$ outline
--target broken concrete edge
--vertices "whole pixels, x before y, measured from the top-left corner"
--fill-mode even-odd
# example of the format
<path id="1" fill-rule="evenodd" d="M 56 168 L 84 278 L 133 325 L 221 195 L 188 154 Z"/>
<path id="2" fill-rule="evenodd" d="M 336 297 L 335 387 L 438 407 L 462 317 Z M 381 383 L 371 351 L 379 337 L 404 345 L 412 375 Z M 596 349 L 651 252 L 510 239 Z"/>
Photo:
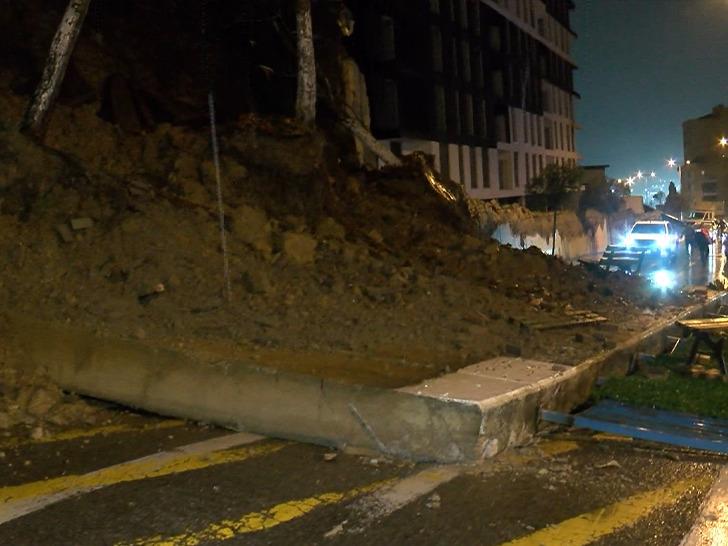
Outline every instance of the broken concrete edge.
<path id="1" fill-rule="evenodd" d="M 661 346 L 665 332 L 674 326 L 676 321 L 690 318 L 714 305 L 719 304 L 728 297 L 728 293 L 720 292 L 709 297 L 706 301 L 689 307 L 673 317 L 659 321 L 644 332 L 622 342 L 618 344 L 612 349 L 598 353 L 573 366 L 559 372 L 555 376 L 539 380 L 509 392 L 489 398 L 477 404 L 483 412 L 487 411 L 533 393 L 552 390 L 563 383 L 577 379 L 597 366 L 599 373 L 607 371 L 613 373 L 625 372 L 629 364 L 629 357 L 637 351 L 646 347 L 651 348 Z"/>
<path id="2" fill-rule="evenodd" d="M 660 322 L 642 334 L 558 374 L 479 403 L 441 399 L 393 390 L 355 385 L 232 361 L 205 364 L 180 351 L 151 347 L 139 341 L 101 338 L 76 329 L 15 317 L 0 321 L 0 333 L 4 339 L 15 338 L 32 364 L 47 370 L 51 378 L 66 390 L 165 415 L 213 423 L 238 430 L 335 447 L 376 451 L 398 458 L 449 463 L 477 460 L 494 455 L 506 448 L 528 442 L 537 430 L 539 409 L 545 408 L 567 411 L 587 400 L 597 375 L 603 367 L 626 356 L 673 325 L 675 321 L 696 314 L 723 299 L 722 293 L 673 317 Z"/>

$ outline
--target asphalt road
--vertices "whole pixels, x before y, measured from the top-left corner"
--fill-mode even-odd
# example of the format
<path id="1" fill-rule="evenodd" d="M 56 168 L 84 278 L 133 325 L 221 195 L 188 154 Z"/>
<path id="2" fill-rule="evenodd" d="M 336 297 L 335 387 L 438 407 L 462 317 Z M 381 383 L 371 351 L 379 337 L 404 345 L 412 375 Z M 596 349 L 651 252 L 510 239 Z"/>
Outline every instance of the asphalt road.
<path id="1" fill-rule="evenodd" d="M 650 276 L 660 270 L 666 270 L 674 273 L 675 288 L 679 289 L 689 286 L 705 286 L 717 278 L 722 269 L 723 257 L 718 251 L 717 245 L 712 245 L 709 257 L 706 263 L 703 263 L 697 252 L 690 255 L 686 252 L 684 245 L 681 245 L 676 260 L 672 263 L 668 263 L 663 259 L 653 256 L 646 257 L 641 270 L 642 275 Z"/>
<path id="2" fill-rule="evenodd" d="M 0 543 L 17 546 L 102 545 L 204 545 L 221 543 L 255 545 L 553 545 L 677 545 L 695 519 L 700 503 L 726 458 L 586 433 L 556 433 L 543 436 L 532 446 L 508 452 L 475 466 L 438 466 L 390 461 L 376 455 L 336 453 L 321 447 L 258 437 L 192 424 L 130 414 L 121 425 L 69 431 L 37 441 L 20 429 L 0 439 Z"/>

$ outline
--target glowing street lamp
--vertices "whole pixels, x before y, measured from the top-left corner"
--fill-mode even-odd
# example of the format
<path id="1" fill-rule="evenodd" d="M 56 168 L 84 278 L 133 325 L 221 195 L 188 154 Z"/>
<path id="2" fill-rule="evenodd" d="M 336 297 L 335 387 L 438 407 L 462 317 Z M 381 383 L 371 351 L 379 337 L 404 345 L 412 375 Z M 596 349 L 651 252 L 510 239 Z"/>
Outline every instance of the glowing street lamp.
<path id="1" fill-rule="evenodd" d="M 667 165 L 669 168 L 673 168 L 676 166 L 676 162 L 675 159 L 671 158 L 667 161 Z"/>
<path id="2" fill-rule="evenodd" d="M 728 146 L 728 138 L 727 138 L 724 136 L 719 139 L 719 144 L 722 148 L 726 148 L 724 147 Z"/>
<path id="3" fill-rule="evenodd" d="M 655 171 L 651 171 L 650 176 L 651 178 L 655 178 L 656 177 L 656 173 Z"/>
<path id="4" fill-rule="evenodd" d="M 631 176 L 626 179 L 626 183 L 630 186 L 631 186 L 634 184 L 635 178 L 634 176 Z"/>
<path id="5" fill-rule="evenodd" d="M 636 174 L 636 178 L 640 180 L 645 176 L 641 170 L 638 170 Z"/>

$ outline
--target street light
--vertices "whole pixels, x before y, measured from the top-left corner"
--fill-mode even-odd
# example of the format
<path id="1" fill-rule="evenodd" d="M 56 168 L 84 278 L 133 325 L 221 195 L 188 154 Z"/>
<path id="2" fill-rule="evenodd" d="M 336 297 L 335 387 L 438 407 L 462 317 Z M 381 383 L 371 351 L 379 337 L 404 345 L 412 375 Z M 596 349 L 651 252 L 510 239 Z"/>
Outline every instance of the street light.
<path id="1" fill-rule="evenodd" d="M 724 147 L 728 146 L 728 138 L 727 138 L 724 136 L 722 136 L 719 140 L 719 144 L 722 148 L 726 148 Z"/>
<path id="2" fill-rule="evenodd" d="M 670 158 L 667 162 L 667 166 L 670 168 L 674 168 L 676 165 L 676 160 L 672 158 Z"/>
<path id="3" fill-rule="evenodd" d="M 642 179 L 644 175 L 642 171 L 640 170 L 638 170 L 636 174 L 637 179 Z"/>
<path id="4" fill-rule="evenodd" d="M 650 176 L 651 178 L 655 178 L 656 176 L 656 175 L 655 171 L 651 171 Z"/>

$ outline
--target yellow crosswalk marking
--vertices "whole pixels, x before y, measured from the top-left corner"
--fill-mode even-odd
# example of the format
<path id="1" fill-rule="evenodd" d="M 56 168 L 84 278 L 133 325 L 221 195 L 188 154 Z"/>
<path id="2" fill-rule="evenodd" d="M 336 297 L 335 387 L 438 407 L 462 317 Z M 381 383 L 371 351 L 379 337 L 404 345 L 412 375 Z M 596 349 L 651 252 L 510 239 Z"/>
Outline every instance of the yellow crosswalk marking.
<path id="1" fill-rule="evenodd" d="M 128 432 L 139 432 L 151 430 L 162 430 L 177 427 L 184 425 L 184 421 L 178 420 L 169 420 L 158 423 L 148 424 L 141 426 L 130 424 L 109 425 L 98 427 L 82 429 L 74 429 L 35 439 L 31 438 L 12 438 L 0 442 L 0 449 L 9 449 L 18 447 L 29 444 L 40 444 L 71 440 L 96 436 L 114 434 Z"/>
<path id="2" fill-rule="evenodd" d="M 613 534 L 623 528 L 633 524 L 656 509 L 675 503 L 683 495 L 691 489 L 707 487 L 711 481 L 708 476 L 694 479 L 682 480 L 662 488 L 637 494 L 610 505 L 575 517 L 503 544 L 500 546 L 583 546 L 607 535 Z"/>
<path id="3" fill-rule="evenodd" d="M 0 524 L 73 495 L 84 493 L 112 485 L 201 469 L 217 465 L 238 462 L 276 452 L 289 444 L 282 441 L 266 441 L 219 451 L 195 452 L 171 451 L 116 465 L 82 475 L 71 475 L 19 485 L 0 488 Z M 209 445 L 225 440 L 225 437 L 191 445 L 191 447 Z"/>
<path id="4" fill-rule="evenodd" d="M 392 479 L 379 481 L 368 485 L 342 492 L 329 492 L 311 497 L 285 502 L 259 512 L 249 513 L 235 520 L 224 520 L 210 524 L 202 530 L 168 537 L 158 536 L 137 539 L 131 542 L 120 542 L 114 546 L 196 546 L 204 542 L 229 540 L 240 535 L 266 530 L 304 516 L 316 508 L 349 500 L 361 495 L 375 491 L 396 481 Z"/>

